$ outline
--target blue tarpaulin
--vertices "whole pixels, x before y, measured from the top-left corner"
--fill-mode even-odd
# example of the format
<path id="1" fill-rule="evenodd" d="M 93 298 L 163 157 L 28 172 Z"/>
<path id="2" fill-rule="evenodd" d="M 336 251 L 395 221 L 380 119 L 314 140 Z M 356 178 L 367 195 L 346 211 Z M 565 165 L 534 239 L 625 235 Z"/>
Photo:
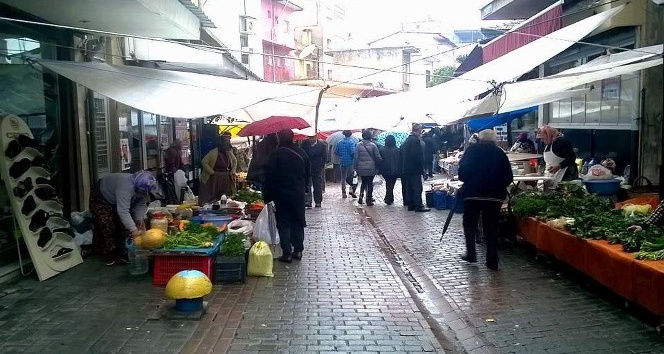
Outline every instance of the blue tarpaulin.
<path id="1" fill-rule="evenodd" d="M 489 129 L 510 122 L 514 119 L 518 118 L 528 113 L 536 111 L 538 107 L 536 106 L 527 108 L 521 109 L 509 112 L 502 113 L 495 115 L 486 117 L 471 119 L 466 123 L 471 132 L 475 132 L 480 131 L 485 129 Z"/>

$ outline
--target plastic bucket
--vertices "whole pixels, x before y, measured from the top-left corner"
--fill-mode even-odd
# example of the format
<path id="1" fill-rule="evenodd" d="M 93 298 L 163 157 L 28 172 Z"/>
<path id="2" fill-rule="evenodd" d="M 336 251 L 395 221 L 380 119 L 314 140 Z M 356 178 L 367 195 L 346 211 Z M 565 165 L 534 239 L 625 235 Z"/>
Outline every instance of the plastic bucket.
<path id="1" fill-rule="evenodd" d="M 233 219 L 232 217 L 224 215 L 203 215 L 199 217 L 201 218 L 200 219 L 203 224 L 210 223 L 214 224 L 218 227 L 220 227 L 231 222 Z"/>
<path id="2" fill-rule="evenodd" d="M 443 210 L 448 209 L 448 193 L 441 191 L 436 191 L 433 196 L 435 209 L 439 210 Z"/>
<path id="3" fill-rule="evenodd" d="M 434 191 L 426 191 L 425 194 L 426 206 L 430 208 L 434 207 Z"/>

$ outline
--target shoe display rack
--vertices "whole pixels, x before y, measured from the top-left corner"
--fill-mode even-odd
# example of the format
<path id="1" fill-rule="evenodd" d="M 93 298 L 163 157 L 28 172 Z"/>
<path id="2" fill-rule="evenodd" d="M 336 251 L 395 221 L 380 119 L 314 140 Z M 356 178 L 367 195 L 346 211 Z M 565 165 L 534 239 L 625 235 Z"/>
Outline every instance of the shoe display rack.
<path id="1" fill-rule="evenodd" d="M 0 145 L 2 153 L 0 157 L 0 174 L 5 183 L 15 219 L 29 252 L 39 280 L 46 280 L 83 262 L 79 247 L 75 244 L 69 222 L 64 218 L 62 201 L 58 197 L 56 192 L 50 183 L 51 174 L 43 155 L 37 150 L 33 135 L 26 123 L 20 118 L 14 115 L 8 115 L 0 120 Z"/>

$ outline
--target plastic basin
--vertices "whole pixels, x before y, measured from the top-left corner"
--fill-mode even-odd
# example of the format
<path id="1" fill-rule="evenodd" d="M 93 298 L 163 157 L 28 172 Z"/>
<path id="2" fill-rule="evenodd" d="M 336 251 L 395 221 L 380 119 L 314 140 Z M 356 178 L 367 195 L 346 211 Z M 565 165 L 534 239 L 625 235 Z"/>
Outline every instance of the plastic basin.
<path id="1" fill-rule="evenodd" d="M 587 191 L 591 194 L 595 194 L 599 196 L 611 196 L 616 195 L 619 190 L 621 181 L 618 179 L 610 179 L 606 180 L 592 180 L 584 181 Z"/>

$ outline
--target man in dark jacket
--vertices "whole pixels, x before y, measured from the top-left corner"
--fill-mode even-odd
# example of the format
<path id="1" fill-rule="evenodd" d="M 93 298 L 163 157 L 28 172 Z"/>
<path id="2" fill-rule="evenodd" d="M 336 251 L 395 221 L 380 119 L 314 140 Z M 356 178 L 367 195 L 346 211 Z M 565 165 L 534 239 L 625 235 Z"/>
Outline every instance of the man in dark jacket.
<path id="1" fill-rule="evenodd" d="M 478 133 L 478 142 L 469 146 L 464 153 L 459 165 L 459 179 L 464 182 L 463 189 L 464 206 L 463 223 L 467 253 L 460 258 L 466 261 L 473 263 L 477 261 L 476 252 L 476 234 L 478 230 L 479 219 L 481 214 L 484 234 L 486 241 L 486 265 L 489 269 L 498 270 L 498 223 L 501 206 L 507 195 L 507 188 L 513 181 L 511 166 L 506 154 L 497 144 L 497 138 L 494 130 L 488 129 Z"/>
<path id="2" fill-rule="evenodd" d="M 311 166 L 311 178 L 307 183 L 307 195 L 306 206 L 310 208 L 311 206 L 311 190 L 313 187 L 313 199 L 317 208 L 321 207 L 323 195 L 324 177 L 324 171 L 327 160 L 327 144 L 321 141 L 320 142 L 315 134 L 301 144 L 302 148 L 309 158 Z"/>
<path id="3" fill-rule="evenodd" d="M 294 135 L 291 130 L 282 130 L 277 135 L 279 143 L 278 147 L 270 153 L 265 170 L 265 182 L 263 190 L 263 198 L 266 203 L 274 201 L 276 209 L 276 221 L 280 239 L 280 245 L 284 254 L 278 260 L 282 262 L 291 263 L 293 259 L 300 260 L 302 256 L 304 237 L 304 229 L 306 225 L 305 214 L 305 196 L 306 182 L 310 177 L 310 163 L 306 153 L 293 143 Z"/>
<path id="4" fill-rule="evenodd" d="M 413 124 L 411 135 L 406 140 L 401 147 L 402 165 L 402 180 L 404 205 L 407 206 L 409 211 L 426 212 L 431 210 L 423 206 L 422 199 L 423 186 L 422 183 L 422 177 L 424 174 L 424 144 L 420 138 L 422 131 L 422 126 L 419 124 Z"/>
<path id="5" fill-rule="evenodd" d="M 425 178 L 429 178 L 433 177 L 433 159 L 434 155 L 437 151 L 436 143 L 433 134 L 433 130 L 424 136 L 422 140 L 425 144 L 424 158 L 425 174 Z"/>

